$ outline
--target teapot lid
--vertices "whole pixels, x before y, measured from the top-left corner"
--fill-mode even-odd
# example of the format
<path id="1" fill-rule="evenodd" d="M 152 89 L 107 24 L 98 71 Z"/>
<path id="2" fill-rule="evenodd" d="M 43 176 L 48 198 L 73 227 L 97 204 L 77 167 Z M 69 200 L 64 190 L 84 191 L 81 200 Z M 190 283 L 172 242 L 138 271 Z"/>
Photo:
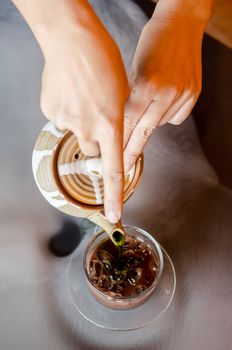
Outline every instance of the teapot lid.
<path id="1" fill-rule="evenodd" d="M 104 192 L 102 162 L 100 156 L 95 157 L 91 157 L 84 155 L 79 146 L 76 136 L 72 132 L 67 131 L 62 139 L 59 140 L 59 143 L 54 153 L 54 158 L 53 166 L 55 181 L 56 181 L 61 192 L 73 200 L 85 205 L 96 206 L 103 205 L 104 199 Z M 143 170 L 143 157 L 141 156 L 127 174 L 125 174 L 123 200 L 126 201 L 133 192 L 139 181 Z"/>
<path id="2" fill-rule="evenodd" d="M 102 162 L 100 157 L 88 157 L 84 155 L 79 146 L 77 139 L 73 133 L 69 131 L 59 131 L 52 122 L 48 122 L 41 131 L 38 137 L 33 151 L 32 160 L 32 165 L 34 177 L 39 190 L 49 203 L 58 209 L 71 215 L 85 217 L 89 212 L 103 210 L 104 194 L 102 171 Z M 143 156 L 141 155 L 132 168 L 125 176 L 123 200 L 126 201 L 134 191 L 138 184 L 142 174 L 143 168 Z"/>

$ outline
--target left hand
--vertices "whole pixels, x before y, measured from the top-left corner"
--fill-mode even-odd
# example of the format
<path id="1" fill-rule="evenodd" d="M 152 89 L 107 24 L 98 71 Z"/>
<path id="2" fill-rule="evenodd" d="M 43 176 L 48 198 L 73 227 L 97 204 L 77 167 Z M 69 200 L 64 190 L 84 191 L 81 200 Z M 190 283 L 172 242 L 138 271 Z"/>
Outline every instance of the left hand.
<path id="1" fill-rule="evenodd" d="M 180 21 L 170 18 L 162 18 L 154 16 L 145 26 L 141 35 L 135 54 L 130 77 L 131 93 L 125 108 L 124 127 L 124 155 L 125 173 L 129 170 L 141 153 L 149 137 L 157 126 L 162 125 L 168 122 L 177 125 L 184 121 L 190 113 L 199 96 L 201 89 L 201 48 L 203 32 L 202 28 L 196 24 Z"/>

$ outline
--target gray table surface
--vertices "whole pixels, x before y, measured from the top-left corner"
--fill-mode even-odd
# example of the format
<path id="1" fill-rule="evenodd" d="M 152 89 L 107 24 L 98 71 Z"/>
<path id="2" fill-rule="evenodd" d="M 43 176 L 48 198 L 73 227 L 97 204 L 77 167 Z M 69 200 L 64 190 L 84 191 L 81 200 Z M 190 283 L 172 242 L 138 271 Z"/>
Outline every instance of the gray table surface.
<path id="1" fill-rule="evenodd" d="M 124 222 L 139 226 L 153 233 L 170 254 L 174 262 L 177 274 L 177 288 L 174 300 L 166 314 L 157 321 L 142 329 L 123 333 L 103 330 L 91 324 L 78 314 L 71 304 L 65 285 L 65 274 L 68 258 L 58 259 L 48 254 L 46 247 L 48 237 L 59 227 L 64 216 L 47 204 L 38 191 L 31 174 L 31 153 L 36 136 L 45 122 L 39 107 L 40 81 L 43 61 L 40 51 L 30 31 L 20 16 L 8 1 L 1 0 L 0 5 L 0 160 L 1 168 L 0 183 L 0 350 L 112 349 L 171 350 L 227 350 L 232 348 L 232 285 L 231 281 L 232 263 L 232 192 L 220 184 L 215 173 L 203 155 L 191 116 L 181 127 L 168 125 L 156 131 L 147 146 L 145 154 L 145 168 L 142 183 L 134 195 L 125 206 Z M 129 1 L 96 0 L 97 11 L 120 46 L 127 67 L 129 67 L 138 38 L 146 19 L 139 9 Z"/>

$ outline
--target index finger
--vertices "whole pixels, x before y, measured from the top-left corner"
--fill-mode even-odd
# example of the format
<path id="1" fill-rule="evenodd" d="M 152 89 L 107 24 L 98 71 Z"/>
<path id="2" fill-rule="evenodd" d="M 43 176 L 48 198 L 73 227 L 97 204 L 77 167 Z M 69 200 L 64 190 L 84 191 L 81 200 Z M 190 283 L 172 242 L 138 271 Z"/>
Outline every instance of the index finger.
<path id="1" fill-rule="evenodd" d="M 115 223 L 119 221 L 121 217 L 122 212 L 123 200 L 123 185 L 124 181 L 123 160 L 123 136 L 121 131 L 117 129 L 112 134 L 107 136 L 104 140 L 99 140 L 99 142 L 101 153 L 103 165 L 104 196 L 104 202 L 105 214 L 108 219 L 111 223 Z"/>

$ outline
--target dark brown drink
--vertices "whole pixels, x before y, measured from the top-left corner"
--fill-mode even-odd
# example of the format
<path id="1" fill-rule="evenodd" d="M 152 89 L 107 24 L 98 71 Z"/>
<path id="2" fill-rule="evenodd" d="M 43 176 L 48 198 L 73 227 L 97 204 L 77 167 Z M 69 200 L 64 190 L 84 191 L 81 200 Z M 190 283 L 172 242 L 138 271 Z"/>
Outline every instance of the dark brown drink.
<path id="1" fill-rule="evenodd" d="M 125 298 L 138 295 L 153 285 L 156 279 L 159 267 L 159 263 L 151 248 L 144 242 L 134 237 L 127 236 L 124 245 L 120 247 L 114 245 L 110 238 L 103 239 L 95 248 L 90 257 L 88 269 L 90 278 L 95 288 L 108 295 L 117 298 Z"/>

